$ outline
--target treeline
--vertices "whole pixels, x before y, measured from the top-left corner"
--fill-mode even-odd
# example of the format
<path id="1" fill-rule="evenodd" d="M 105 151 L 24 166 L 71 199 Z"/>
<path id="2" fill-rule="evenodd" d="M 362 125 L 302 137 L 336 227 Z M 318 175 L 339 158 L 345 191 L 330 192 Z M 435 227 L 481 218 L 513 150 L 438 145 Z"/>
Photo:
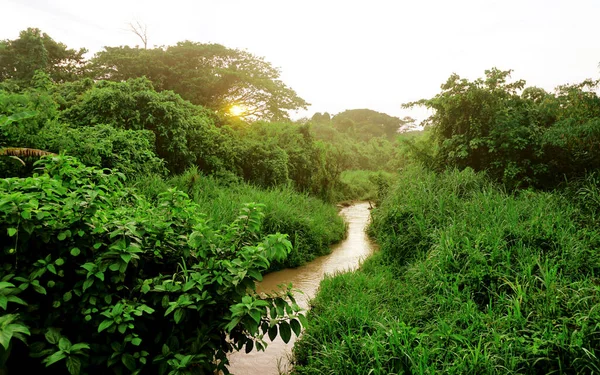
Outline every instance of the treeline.
<path id="1" fill-rule="evenodd" d="M 36 29 L 27 29 L 17 40 L 4 40 L 0 55 L 3 63 L 0 78 L 0 113 L 5 116 L 22 116 L 0 135 L 0 145 L 40 149 L 55 153 L 64 152 L 77 157 L 87 165 L 118 169 L 130 177 L 149 174 L 178 174 L 195 165 L 201 172 L 231 179 L 243 180 L 262 187 L 290 185 L 296 189 L 329 200 L 336 200 L 335 191 L 341 187 L 340 174 L 347 169 L 394 170 L 394 134 L 406 121 L 368 110 L 347 111 L 334 117 L 333 122 L 313 121 L 290 122 L 286 111 L 305 107 L 306 103 L 278 79 L 278 71 L 262 59 L 245 52 L 214 45 L 186 42 L 170 47 L 146 49 L 124 47 L 106 48 L 87 61 L 83 57 L 84 50 L 72 50 Z M 0 172 L 6 177 L 24 170 L 10 160 L 3 160 Z M 244 111 L 240 118 L 229 112 L 234 105 Z"/>

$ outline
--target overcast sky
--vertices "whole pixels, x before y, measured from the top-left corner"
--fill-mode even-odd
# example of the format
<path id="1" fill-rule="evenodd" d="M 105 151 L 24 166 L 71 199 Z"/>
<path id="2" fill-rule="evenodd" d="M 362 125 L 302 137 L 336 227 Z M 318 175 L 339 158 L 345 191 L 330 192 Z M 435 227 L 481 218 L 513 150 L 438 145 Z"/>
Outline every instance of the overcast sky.
<path id="1" fill-rule="evenodd" d="M 155 1 L 111 0 L 96 1 L 79 0 L 2 0 L 3 19 L 0 23 L 0 39 L 16 39 L 19 31 L 29 27 L 37 27 L 72 48 L 84 47 L 95 53 L 104 46 L 137 45 L 141 41 L 126 28 L 128 23 L 137 20 L 148 25 L 149 45 L 169 45 L 184 40 L 219 43 L 229 47 L 240 48 L 262 57 L 281 69 L 283 81 L 313 106 L 293 117 L 310 116 L 315 112 L 337 113 L 346 109 L 369 108 L 396 116 L 424 117 L 424 111 L 409 111 L 401 108 L 402 103 L 433 96 L 452 72 L 473 80 L 492 67 L 514 70 L 513 78 L 526 80 L 528 84 L 551 90 L 558 85 L 599 77 L 600 49 L 598 26 L 600 0 L 507 0 L 499 1 L 477 0 L 387 0 L 340 1 L 316 0 L 188 0 Z"/>

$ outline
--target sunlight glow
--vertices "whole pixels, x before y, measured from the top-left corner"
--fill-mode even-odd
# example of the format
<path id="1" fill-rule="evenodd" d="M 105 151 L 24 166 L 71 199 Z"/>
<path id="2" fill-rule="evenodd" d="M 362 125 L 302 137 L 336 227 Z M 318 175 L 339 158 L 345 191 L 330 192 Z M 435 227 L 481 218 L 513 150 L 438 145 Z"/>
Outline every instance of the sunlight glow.
<path id="1" fill-rule="evenodd" d="M 232 105 L 229 111 L 231 115 L 238 117 L 242 116 L 247 112 L 247 108 L 245 106 L 241 105 Z"/>

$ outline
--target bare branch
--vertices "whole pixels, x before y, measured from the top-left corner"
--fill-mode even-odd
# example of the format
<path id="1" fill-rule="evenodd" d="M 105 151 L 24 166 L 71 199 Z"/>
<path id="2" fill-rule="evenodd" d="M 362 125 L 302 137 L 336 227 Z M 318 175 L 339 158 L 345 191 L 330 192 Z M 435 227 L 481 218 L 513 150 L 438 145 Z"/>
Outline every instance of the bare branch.
<path id="1" fill-rule="evenodd" d="M 140 38 L 144 46 L 144 49 L 147 49 L 148 38 L 147 31 L 147 26 L 146 24 L 142 24 L 138 21 L 135 21 L 135 24 L 131 22 L 128 24 L 131 32 L 132 32 Z"/>

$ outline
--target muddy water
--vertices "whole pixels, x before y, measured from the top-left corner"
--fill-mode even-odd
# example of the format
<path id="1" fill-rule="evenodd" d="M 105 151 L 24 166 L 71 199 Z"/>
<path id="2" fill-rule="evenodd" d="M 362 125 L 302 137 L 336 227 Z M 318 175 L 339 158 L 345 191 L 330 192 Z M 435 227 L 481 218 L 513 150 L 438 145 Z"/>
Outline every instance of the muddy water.
<path id="1" fill-rule="evenodd" d="M 331 254 L 318 258 L 306 265 L 295 269 L 288 269 L 268 274 L 257 287 L 258 292 L 269 292 L 278 290 L 278 285 L 292 283 L 294 288 L 301 290 L 304 294 L 296 295 L 297 301 L 302 308 L 307 309 L 309 300 L 314 297 L 321 281 L 326 274 L 356 269 L 362 260 L 373 252 L 375 246 L 369 240 L 365 232 L 370 217 L 369 202 L 360 202 L 342 209 L 340 214 L 348 224 L 348 231 L 347 238 L 338 244 L 333 246 Z M 290 370 L 289 358 L 295 336 L 287 345 L 279 337 L 271 343 L 267 337 L 268 348 L 261 352 L 253 351 L 247 354 L 242 351 L 230 356 L 230 371 L 236 375 L 276 375 Z"/>

